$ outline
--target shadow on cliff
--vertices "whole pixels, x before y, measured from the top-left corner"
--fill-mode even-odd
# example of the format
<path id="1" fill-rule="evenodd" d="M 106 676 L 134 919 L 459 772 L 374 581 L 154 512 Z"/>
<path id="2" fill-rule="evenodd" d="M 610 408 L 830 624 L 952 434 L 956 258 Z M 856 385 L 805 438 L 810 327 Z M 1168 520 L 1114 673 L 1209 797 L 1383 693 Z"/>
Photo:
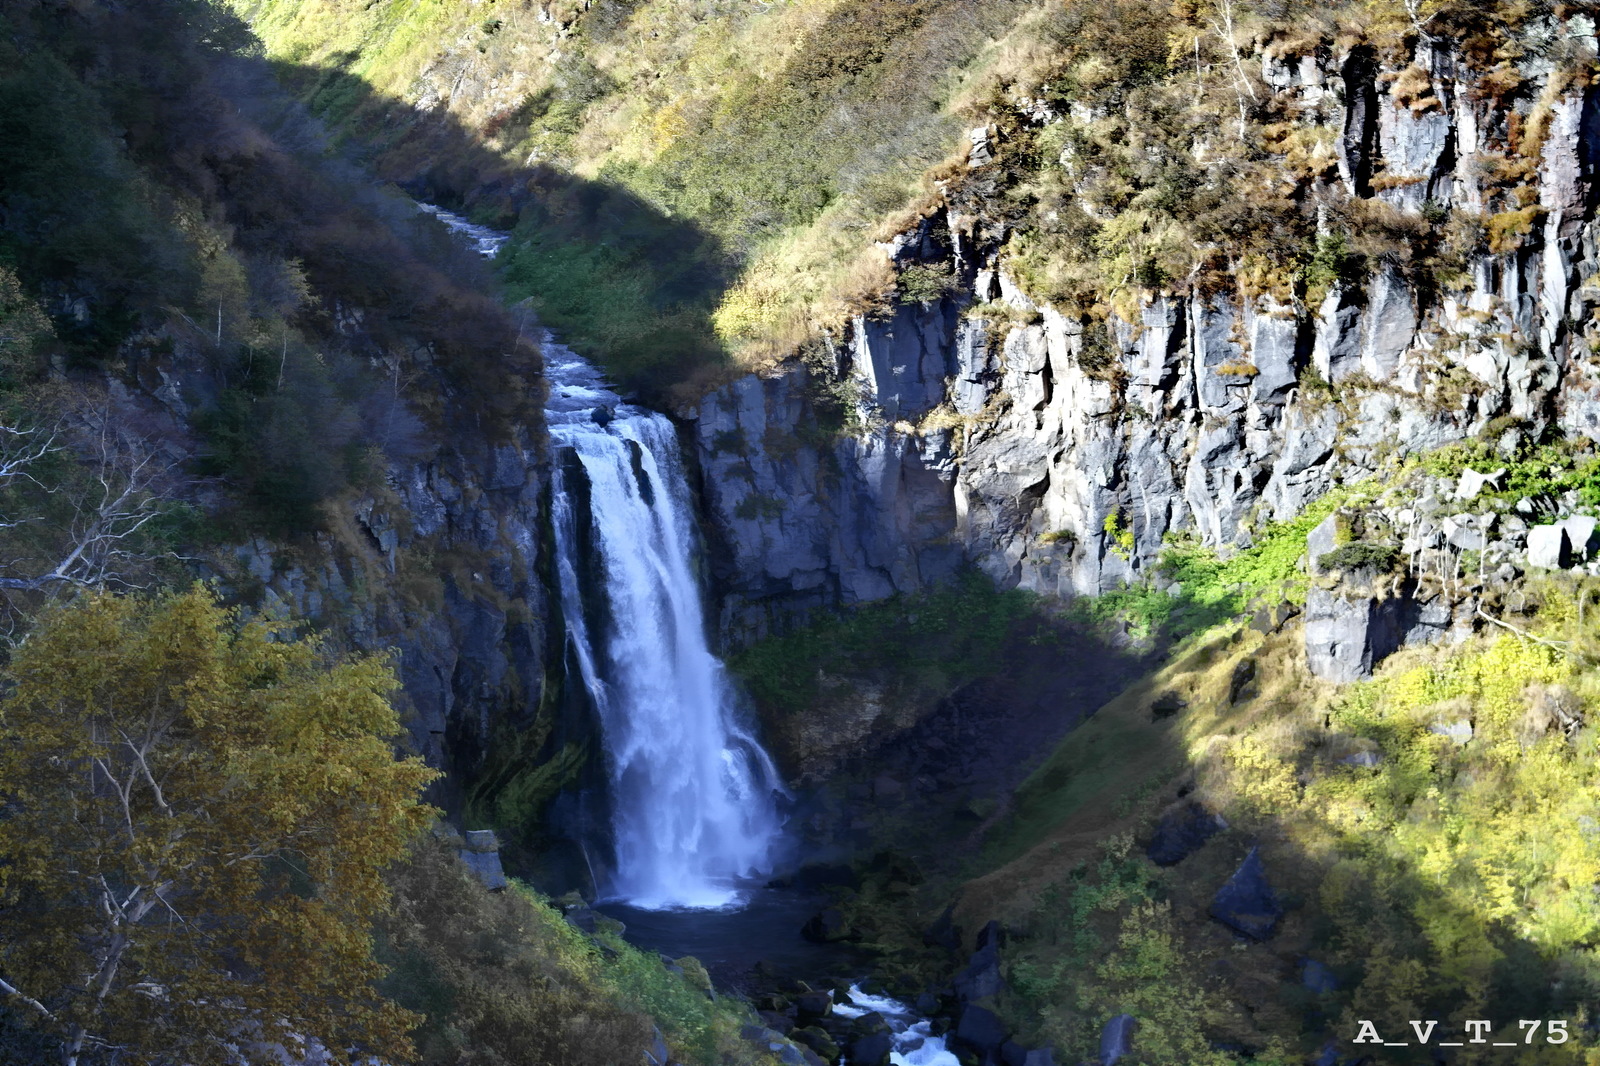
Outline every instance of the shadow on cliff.
<path id="1" fill-rule="evenodd" d="M 1556 1030 L 1518 1031 L 1516 1020 L 1578 1017 L 1598 977 L 1580 935 L 1559 949 L 1529 930 L 1534 911 L 1508 922 L 1486 887 L 1475 890 L 1428 867 L 1449 853 L 1457 864 L 1473 861 L 1439 813 L 1470 807 L 1477 781 L 1508 772 L 1491 748 L 1417 741 L 1417 725 L 1391 712 L 1363 710 L 1375 689 L 1333 689 L 1307 672 L 1302 625 L 1294 621 L 1259 628 L 1223 627 L 1190 642 L 1095 711 L 1049 752 L 985 827 L 951 910 L 922 936 L 948 953 L 953 1016 L 972 1033 L 989 1009 L 1022 1026 L 1010 1036 L 1021 1045 L 1069 1035 L 1064 1051 L 1091 1056 L 1109 1019 L 1127 1013 L 1138 1021 L 1133 1049 L 1165 1061 L 1198 1061 L 1210 1051 L 1265 1057 L 1275 1042 L 1322 1066 L 1369 1063 L 1356 1019 L 1370 1019 L 1387 1042 L 1381 1062 L 1456 1062 L 1441 1044 L 1470 1038 L 1463 1021 L 1486 1018 L 1498 1040 L 1518 1042 L 1501 1057 L 1465 1061 L 1513 1061 Z M 1438 1022 L 1426 1044 L 1410 1025 Z M 1417 751 L 1430 751 L 1431 765 L 1419 776 Z M 1561 892 L 1549 881 L 1529 890 Z"/>
<path id="2" fill-rule="evenodd" d="M 718 240 L 697 226 L 670 216 L 618 184 L 584 179 L 532 157 L 520 165 L 486 142 L 499 133 L 522 128 L 535 118 L 542 101 L 530 97 L 516 112 L 494 118 L 485 129 L 468 129 L 443 106 L 426 110 L 382 94 L 350 68 L 357 56 L 346 53 L 326 67 L 273 63 L 277 76 L 321 118 L 337 125 L 336 136 L 372 170 L 423 202 L 434 203 L 515 236 L 501 252 L 501 274 L 513 298 L 530 298 L 542 320 L 575 348 L 602 364 L 621 388 L 657 408 L 724 376 L 730 364 L 711 327 L 710 314 L 728 283 L 732 260 Z"/>

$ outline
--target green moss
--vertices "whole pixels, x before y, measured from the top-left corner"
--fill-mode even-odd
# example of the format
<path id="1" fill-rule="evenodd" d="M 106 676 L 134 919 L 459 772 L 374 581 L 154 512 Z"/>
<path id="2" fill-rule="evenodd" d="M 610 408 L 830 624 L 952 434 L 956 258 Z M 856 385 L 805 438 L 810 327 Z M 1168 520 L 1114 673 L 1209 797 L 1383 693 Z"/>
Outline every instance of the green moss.
<path id="1" fill-rule="evenodd" d="M 817 699 L 820 673 L 889 678 L 906 691 L 943 694 L 963 681 L 993 673 L 1004 647 L 1038 617 L 1042 607 L 1033 595 L 1019 590 L 997 591 L 982 574 L 967 572 L 954 584 L 914 596 L 900 596 L 818 619 L 787 634 L 767 638 L 730 656 L 729 663 L 761 707 L 775 714 L 799 713 Z"/>

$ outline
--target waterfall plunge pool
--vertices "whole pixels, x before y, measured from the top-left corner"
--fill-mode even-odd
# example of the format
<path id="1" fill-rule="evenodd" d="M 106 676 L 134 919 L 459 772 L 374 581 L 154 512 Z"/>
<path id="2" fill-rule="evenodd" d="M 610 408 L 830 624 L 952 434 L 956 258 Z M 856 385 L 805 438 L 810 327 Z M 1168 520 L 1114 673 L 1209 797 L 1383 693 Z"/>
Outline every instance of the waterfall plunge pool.
<path id="1" fill-rule="evenodd" d="M 762 885 L 782 850 L 780 804 L 785 795 L 769 757 L 742 721 L 721 665 L 707 645 L 697 574 L 697 544 L 674 429 L 662 415 L 626 404 L 593 366 L 546 334 L 547 422 L 553 442 L 578 462 L 556 467 L 554 520 L 562 612 L 579 671 L 603 727 L 611 775 L 616 861 L 606 895 L 594 908 L 623 923 L 630 943 L 674 957 L 695 956 L 722 985 L 740 985 L 753 970 L 792 976 L 861 973 L 866 961 L 847 945 L 808 942 L 799 931 L 825 900 L 813 891 Z M 959 1066 L 931 1025 L 901 1002 L 851 986 L 833 1011 L 850 1019 L 876 1011 L 889 1028 L 894 1066 Z M 508 237 L 431 205 L 418 204 L 487 258 L 494 258 Z M 563 475 L 584 477 L 588 514 L 580 514 L 569 502 Z M 603 588 L 585 587 L 579 572 L 594 570 L 578 557 L 584 547 L 598 552 Z M 605 632 L 589 632 L 595 617 L 606 617 Z"/>

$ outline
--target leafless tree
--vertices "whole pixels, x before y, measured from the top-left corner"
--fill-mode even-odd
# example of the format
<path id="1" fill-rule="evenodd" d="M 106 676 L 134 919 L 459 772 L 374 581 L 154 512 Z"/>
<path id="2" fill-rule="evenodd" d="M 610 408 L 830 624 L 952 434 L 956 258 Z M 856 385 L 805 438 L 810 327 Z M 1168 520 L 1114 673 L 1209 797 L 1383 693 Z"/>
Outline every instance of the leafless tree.
<path id="1" fill-rule="evenodd" d="M 80 427 L 48 429 L 0 425 L 0 493 L 26 483 L 36 491 L 18 494 L 10 503 L 10 513 L 0 514 L 0 530 L 42 525 L 46 547 L 12 551 L 12 558 L 0 562 L 0 589 L 26 592 L 112 584 L 130 587 L 138 584 L 137 563 L 150 557 L 141 531 L 162 513 L 176 484 L 176 464 L 162 457 L 157 448 L 103 409 L 89 412 Z M 52 477 L 40 472 L 52 455 L 76 461 L 65 476 Z M 30 500 L 40 505 L 38 514 L 18 513 Z"/>

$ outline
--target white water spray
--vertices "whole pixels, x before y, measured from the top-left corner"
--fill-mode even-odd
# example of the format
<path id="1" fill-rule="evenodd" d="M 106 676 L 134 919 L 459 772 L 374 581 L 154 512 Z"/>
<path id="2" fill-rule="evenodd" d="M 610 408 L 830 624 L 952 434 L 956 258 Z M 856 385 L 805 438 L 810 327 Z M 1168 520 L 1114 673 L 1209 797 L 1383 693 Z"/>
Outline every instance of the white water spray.
<path id="1" fill-rule="evenodd" d="M 848 1002 L 836 1004 L 832 1012 L 847 1018 L 858 1018 L 871 1011 L 877 1011 L 889 1026 L 891 1041 L 891 1066 L 961 1066 L 958 1057 L 946 1047 L 945 1037 L 933 1035 L 931 1022 L 917 1016 L 909 1006 L 886 996 L 872 996 L 861 991 L 858 985 L 851 985 L 848 994 Z"/>

